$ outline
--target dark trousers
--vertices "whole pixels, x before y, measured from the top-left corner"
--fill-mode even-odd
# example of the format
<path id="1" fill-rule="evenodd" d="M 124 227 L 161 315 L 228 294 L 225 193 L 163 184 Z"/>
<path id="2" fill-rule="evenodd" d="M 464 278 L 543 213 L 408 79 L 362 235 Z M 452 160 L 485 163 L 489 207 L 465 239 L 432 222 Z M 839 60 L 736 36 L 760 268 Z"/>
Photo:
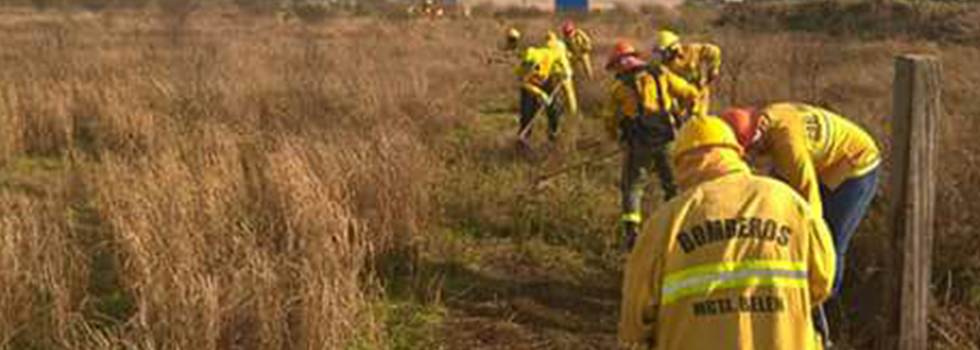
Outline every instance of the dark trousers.
<path id="1" fill-rule="evenodd" d="M 542 101 L 533 94 L 524 89 L 520 89 L 520 123 L 519 133 L 527 128 L 526 136 L 530 136 L 531 132 L 531 124 L 541 107 Z M 564 111 L 564 103 L 563 99 L 564 93 L 560 92 L 553 94 L 553 102 L 549 105 L 545 107 L 548 120 L 548 132 L 549 138 L 555 138 L 559 131 L 561 116 Z M 548 82 L 541 88 L 545 91 L 552 91 L 555 87 L 556 83 Z"/>
<path id="2" fill-rule="evenodd" d="M 622 165 L 620 188 L 622 199 L 622 208 L 624 215 L 634 213 L 639 214 L 642 207 L 642 199 L 650 172 L 655 172 L 660 182 L 665 200 L 672 198 L 677 193 L 667 152 L 667 145 L 672 141 L 674 136 L 672 127 L 664 118 L 656 117 L 647 117 L 643 119 L 624 119 L 620 126 L 624 140 L 627 146 Z"/>

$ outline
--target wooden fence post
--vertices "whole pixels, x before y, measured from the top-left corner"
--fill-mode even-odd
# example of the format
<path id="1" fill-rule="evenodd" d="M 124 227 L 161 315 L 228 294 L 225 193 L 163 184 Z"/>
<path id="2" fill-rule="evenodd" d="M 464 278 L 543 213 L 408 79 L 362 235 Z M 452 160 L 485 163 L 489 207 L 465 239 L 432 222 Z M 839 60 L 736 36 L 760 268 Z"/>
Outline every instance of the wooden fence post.
<path id="1" fill-rule="evenodd" d="M 931 256 L 933 237 L 936 186 L 937 144 L 938 125 L 942 114 L 941 103 L 941 65 L 936 57 L 922 55 L 905 55 L 897 58 L 895 67 L 893 133 L 892 141 L 894 166 L 891 172 L 894 201 L 890 218 L 894 236 L 894 260 L 894 288 L 889 288 L 891 316 L 888 335 L 893 337 L 887 346 L 891 350 L 926 350 L 928 342 L 928 320 Z"/>

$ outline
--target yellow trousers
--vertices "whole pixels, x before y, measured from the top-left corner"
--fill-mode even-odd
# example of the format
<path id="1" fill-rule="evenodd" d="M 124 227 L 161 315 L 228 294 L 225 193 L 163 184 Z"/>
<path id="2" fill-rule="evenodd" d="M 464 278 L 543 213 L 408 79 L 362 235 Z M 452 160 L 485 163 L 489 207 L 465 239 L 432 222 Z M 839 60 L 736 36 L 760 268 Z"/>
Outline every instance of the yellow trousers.
<path id="1" fill-rule="evenodd" d="M 588 53 L 583 53 L 579 55 L 575 55 L 572 59 L 573 61 L 573 65 L 577 66 L 579 72 L 583 73 L 589 80 L 593 79 L 593 69 L 590 56 Z"/>

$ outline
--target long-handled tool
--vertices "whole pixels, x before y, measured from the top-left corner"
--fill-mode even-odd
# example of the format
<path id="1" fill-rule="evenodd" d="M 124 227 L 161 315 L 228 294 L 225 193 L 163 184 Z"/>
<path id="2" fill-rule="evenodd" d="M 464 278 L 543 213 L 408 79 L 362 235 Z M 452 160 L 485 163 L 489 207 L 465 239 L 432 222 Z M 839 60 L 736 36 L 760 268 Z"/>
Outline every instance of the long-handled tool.
<path id="1" fill-rule="evenodd" d="M 618 148 L 602 154 L 600 155 L 558 168 L 536 177 L 534 183 L 534 188 L 540 188 L 549 181 L 555 178 L 559 177 L 572 171 L 578 169 L 605 161 L 617 155 L 622 151 Z"/>
<path id="2" fill-rule="evenodd" d="M 551 107 L 551 105 L 557 102 L 557 98 L 553 95 L 561 88 L 561 84 L 555 84 L 555 86 L 548 92 L 547 96 L 549 97 L 550 101 L 540 103 L 534 114 L 530 119 L 526 125 L 522 127 L 518 134 L 519 141 L 523 142 L 531 130 L 534 122 L 542 112 L 546 110 Z"/>

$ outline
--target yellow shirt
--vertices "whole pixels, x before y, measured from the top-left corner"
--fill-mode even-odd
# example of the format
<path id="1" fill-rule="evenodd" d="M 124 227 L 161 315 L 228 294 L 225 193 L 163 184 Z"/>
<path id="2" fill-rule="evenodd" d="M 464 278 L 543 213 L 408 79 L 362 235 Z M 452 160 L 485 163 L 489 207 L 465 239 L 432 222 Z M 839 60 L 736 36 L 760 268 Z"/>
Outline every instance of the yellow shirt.
<path id="1" fill-rule="evenodd" d="M 639 116 L 637 97 L 637 91 L 641 92 L 643 100 L 642 106 L 647 114 L 657 114 L 663 110 L 670 111 L 676 110 L 674 103 L 691 104 L 699 97 L 699 90 L 678 76 L 666 70 L 660 71 L 656 78 L 647 69 L 633 74 L 632 79 L 615 79 L 610 86 L 608 99 L 603 112 L 607 132 L 615 136 L 620 119 Z M 632 81 L 637 86 L 628 86 L 626 81 Z M 661 91 L 665 96 L 659 96 Z M 662 107 L 660 101 L 664 103 Z"/>
<path id="2" fill-rule="evenodd" d="M 823 348 L 812 322 L 812 310 L 829 297 L 835 269 L 833 241 L 822 219 L 814 215 L 809 206 L 798 194 L 782 182 L 751 174 L 734 150 L 713 148 L 702 163 L 680 166 L 715 170 L 714 176 L 706 177 L 660 208 L 644 228 L 626 263 L 618 336 L 621 343 L 631 346 L 649 344 L 660 350 L 718 349 L 771 350 L 789 349 L 816 350 Z"/>
<path id="3" fill-rule="evenodd" d="M 795 103 L 778 103 L 769 106 L 763 110 L 763 118 L 761 122 L 762 136 L 758 147 L 762 154 L 772 156 L 777 175 L 795 189 L 813 206 L 813 210 L 822 216 L 822 205 L 819 189 L 821 183 L 831 189 L 837 188 L 840 184 L 848 179 L 865 175 L 880 164 L 880 152 L 873 138 L 856 124 L 838 115 L 824 109 L 808 105 Z"/>
<path id="4" fill-rule="evenodd" d="M 703 85 L 706 83 L 709 76 L 716 76 L 720 73 L 721 61 L 721 51 L 719 47 L 711 44 L 695 44 L 681 45 L 678 57 L 664 64 L 668 69 L 682 77 L 692 84 Z"/>

